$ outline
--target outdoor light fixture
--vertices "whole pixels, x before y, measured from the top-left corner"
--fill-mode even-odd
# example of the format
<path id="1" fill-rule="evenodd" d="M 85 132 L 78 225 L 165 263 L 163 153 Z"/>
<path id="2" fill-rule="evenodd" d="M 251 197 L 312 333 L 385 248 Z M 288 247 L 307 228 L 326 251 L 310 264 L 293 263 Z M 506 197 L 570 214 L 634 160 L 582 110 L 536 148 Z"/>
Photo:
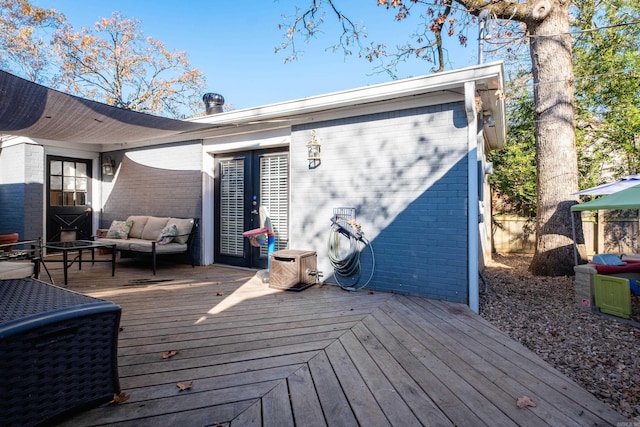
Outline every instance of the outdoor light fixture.
<path id="1" fill-rule="evenodd" d="M 107 155 L 105 155 L 104 157 L 103 155 L 102 166 L 102 172 L 104 176 L 112 176 L 114 175 L 115 165 L 115 161 L 111 159 L 111 157 Z"/>
<path id="2" fill-rule="evenodd" d="M 320 165 L 321 159 L 321 146 L 320 141 L 317 135 L 315 130 L 313 130 L 311 139 L 307 145 L 308 155 L 309 168 L 314 168 Z"/>
<path id="3" fill-rule="evenodd" d="M 495 126 L 495 120 L 492 114 L 485 112 L 484 115 L 484 122 L 486 126 L 491 127 Z"/>

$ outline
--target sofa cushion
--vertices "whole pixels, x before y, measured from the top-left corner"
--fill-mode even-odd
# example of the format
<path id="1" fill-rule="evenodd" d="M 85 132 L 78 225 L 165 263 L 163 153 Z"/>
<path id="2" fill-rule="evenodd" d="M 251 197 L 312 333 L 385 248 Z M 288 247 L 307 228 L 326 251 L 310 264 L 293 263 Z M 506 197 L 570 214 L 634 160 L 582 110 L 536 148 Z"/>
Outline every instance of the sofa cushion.
<path id="1" fill-rule="evenodd" d="M 105 244 L 116 245 L 116 249 L 119 250 L 128 250 L 131 243 L 141 239 L 130 239 L 132 238 L 125 240 L 121 239 L 99 238 L 95 240 L 97 242 Z"/>
<path id="2" fill-rule="evenodd" d="M 156 244 L 156 254 L 177 254 L 186 252 L 188 248 L 186 244 L 180 244 L 172 242 L 167 244 L 163 245 Z M 136 252 L 148 253 L 152 253 L 152 247 L 151 242 L 147 241 L 142 241 L 145 243 L 140 243 L 140 241 L 136 241 L 130 245 L 129 250 Z"/>
<path id="3" fill-rule="evenodd" d="M 142 239 L 156 241 L 162 230 L 166 226 L 169 219 L 168 217 L 156 217 L 150 216 L 147 221 L 144 227 L 141 237 Z"/>
<path id="4" fill-rule="evenodd" d="M 34 275 L 34 265 L 32 261 L 0 261 L 0 280 L 11 279 L 16 279 L 30 277 Z"/>
<path id="5" fill-rule="evenodd" d="M 173 218 L 173 217 L 169 219 L 168 224 L 176 224 L 178 232 L 172 241 L 183 244 L 187 243 L 188 239 L 193 227 L 194 223 L 194 219 L 190 218 Z"/>
<path id="6" fill-rule="evenodd" d="M 111 224 L 106 236 L 107 238 L 116 239 L 127 239 L 129 236 L 129 232 L 133 223 L 129 221 L 124 221 L 114 220 Z"/>
<path id="7" fill-rule="evenodd" d="M 169 224 L 163 228 L 157 240 L 158 244 L 163 245 L 167 244 L 173 241 L 175 236 L 177 235 L 178 231 L 176 224 Z"/>
<path id="8" fill-rule="evenodd" d="M 141 238 L 144 227 L 147 224 L 148 216 L 144 216 L 128 216 L 127 221 L 132 221 L 132 226 L 129 233 L 129 237 L 134 238 Z"/>

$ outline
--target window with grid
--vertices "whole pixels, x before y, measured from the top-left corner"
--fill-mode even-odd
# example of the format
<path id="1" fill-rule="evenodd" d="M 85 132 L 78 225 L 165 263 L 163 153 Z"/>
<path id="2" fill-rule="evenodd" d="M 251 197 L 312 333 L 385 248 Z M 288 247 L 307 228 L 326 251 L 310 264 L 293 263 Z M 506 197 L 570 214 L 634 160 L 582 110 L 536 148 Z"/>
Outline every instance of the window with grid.
<path id="1" fill-rule="evenodd" d="M 50 206 L 83 206 L 87 205 L 88 197 L 88 185 L 87 164 L 82 162 L 55 160 L 50 161 L 49 178 Z"/>

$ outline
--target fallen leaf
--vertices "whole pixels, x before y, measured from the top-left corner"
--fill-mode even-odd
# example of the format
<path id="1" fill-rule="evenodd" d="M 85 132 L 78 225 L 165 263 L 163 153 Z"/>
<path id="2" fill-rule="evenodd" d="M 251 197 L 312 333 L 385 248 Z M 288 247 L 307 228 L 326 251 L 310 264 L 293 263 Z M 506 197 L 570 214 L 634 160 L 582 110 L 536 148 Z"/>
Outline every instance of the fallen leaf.
<path id="1" fill-rule="evenodd" d="M 172 351 L 167 351 L 162 354 L 162 358 L 164 359 L 168 359 L 171 358 L 179 353 L 179 351 L 177 350 L 170 350 Z"/>
<path id="2" fill-rule="evenodd" d="M 522 409 L 526 407 L 535 407 L 537 406 L 529 396 L 522 396 L 517 399 L 516 404 L 519 409 Z"/>
<path id="3" fill-rule="evenodd" d="M 179 391 L 182 391 L 187 390 L 192 388 L 193 382 L 194 381 L 189 381 L 191 382 L 181 382 L 176 384 L 179 389 Z"/>
<path id="4" fill-rule="evenodd" d="M 216 296 L 217 295 L 218 296 L 222 296 L 225 294 L 222 292 L 217 292 Z"/>
<path id="5" fill-rule="evenodd" d="M 368 294 L 371 295 L 375 294 L 375 292 L 371 290 L 370 291 L 369 289 Z"/>
<path id="6" fill-rule="evenodd" d="M 108 403 L 121 404 L 125 402 L 129 399 L 130 396 L 126 393 L 124 392 L 119 392 L 121 393 L 114 394 L 113 400 Z"/>

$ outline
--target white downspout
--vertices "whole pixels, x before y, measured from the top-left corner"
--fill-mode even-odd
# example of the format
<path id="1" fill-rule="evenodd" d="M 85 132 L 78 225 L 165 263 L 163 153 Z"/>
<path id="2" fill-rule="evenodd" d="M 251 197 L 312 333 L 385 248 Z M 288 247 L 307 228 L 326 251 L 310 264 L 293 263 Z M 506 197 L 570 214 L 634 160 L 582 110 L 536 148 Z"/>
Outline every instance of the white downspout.
<path id="1" fill-rule="evenodd" d="M 468 302 L 469 306 L 474 312 L 479 313 L 479 285 L 478 281 L 479 271 L 478 255 L 479 249 L 479 227 L 478 170 L 477 135 L 478 124 L 477 123 L 477 114 L 475 102 L 475 82 L 465 82 L 465 108 L 468 124 L 467 128 L 468 134 L 468 151 L 467 155 L 468 167 L 468 195 L 467 199 L 468 239 Z"/>
<path id="2" fill-rule="evenodd" d="M 214 225 L 214 160 L 213 155 L 207 152 L 206 148 L 203 144 L 201 157 L 202 155 L 202 212 L 200 222 L 201 252 L 201 259 L 202 265 L 210 265 L 214 263 Z"/>

